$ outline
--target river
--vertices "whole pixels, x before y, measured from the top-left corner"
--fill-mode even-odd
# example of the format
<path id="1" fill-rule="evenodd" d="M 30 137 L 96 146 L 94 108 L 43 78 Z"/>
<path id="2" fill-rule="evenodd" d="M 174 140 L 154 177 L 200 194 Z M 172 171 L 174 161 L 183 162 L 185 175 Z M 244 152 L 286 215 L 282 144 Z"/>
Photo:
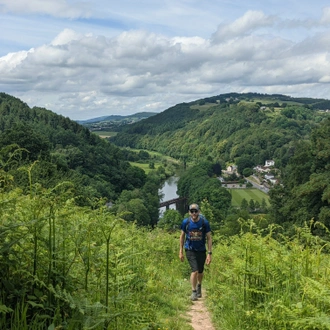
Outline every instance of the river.
<path id="1" fill-rule="evenodd" d="M 163 199 L 162 197 L 161 201 L 165 201 L 173 199 L 177 197 L 179 197 L 176 192 L 177 190 L 177 183 L 179 179 L 180 178 L 176 176 L 172 176 L 166 180 L 163 186 L 159 191 L 159 193 L 163 194 Z M 166 207 L 162 207 L 158 210 L 160 211 L 160 217 L 164 211 L 165 213 Z M 176 209 L 176 205 L 174 204 L 173 204 L 168 207 L 171 209 Z"/>

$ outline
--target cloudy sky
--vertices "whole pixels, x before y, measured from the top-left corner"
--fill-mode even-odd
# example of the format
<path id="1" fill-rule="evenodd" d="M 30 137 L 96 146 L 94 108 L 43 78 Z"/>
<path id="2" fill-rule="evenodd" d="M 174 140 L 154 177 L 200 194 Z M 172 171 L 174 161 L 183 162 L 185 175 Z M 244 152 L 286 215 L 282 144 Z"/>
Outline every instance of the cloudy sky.
<path id="1" fill-rule="evenodd" d="M 330 1 L 324 0 L 153 0 L 0 0 L 0 91 L 18 97 L 31 107 L 40 106 L 73 119 L 87 119 L 114 114 L 126 115 L 144 111 L 160 112 L 176 104 L 229 92 L 281 93 L 287 95 L 330 99 Z"/>

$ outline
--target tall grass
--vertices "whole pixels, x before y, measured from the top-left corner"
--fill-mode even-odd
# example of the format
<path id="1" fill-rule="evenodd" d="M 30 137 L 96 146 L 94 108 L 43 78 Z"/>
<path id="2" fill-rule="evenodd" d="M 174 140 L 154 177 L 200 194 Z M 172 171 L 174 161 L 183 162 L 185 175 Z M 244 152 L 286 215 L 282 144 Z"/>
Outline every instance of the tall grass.
<path id="1" fill-rule="evenodd" d="M 178 256 L 178 236 L 164 231 L 139 228 L 133 223 L 127 223 L 111 214 L 105 206 L 98 206 L 95 211 L 75 206 L 69 192 L 71 187 L 63 185 L 54 189 L 44 189 L 37 185 L 32 185 L 28 196 L 19 190 L 4 191 L 0 189 L 0 317 L 0 328 L 16 330 L 61 329 L 94 329 L 98 330 L 153 329 L 189 330 L 189 326 L 183 316 L 189 305 L 189 281 L 185 280 L 187 273 L 187 265 L 180 262 Z"/>
<path id="2" fill-rule="evenodd" d="M 214 320 L 218 329 L 235 330 L 243 329 L 268 330 L 297 329 L 301 330 L 318 329 L 330 329 L 330 278 L 329 274 L 330 260 L 328 243 L 324 242 L 318 238 L 311 235 L 309 226 L 296 229 L 296 235 L 292 238 L 279 235 L 281 229 L 271 226 L 265 231 L 260 231 L 251 219 L 242 225 L 251 228 L 247 233 L 228 238 L 222 237 L 222 243 L 214 248 L 214 256 L 212 266 L 209 271 L 210 275 L 208 286 L 209 305 L 213 313 Z"/>

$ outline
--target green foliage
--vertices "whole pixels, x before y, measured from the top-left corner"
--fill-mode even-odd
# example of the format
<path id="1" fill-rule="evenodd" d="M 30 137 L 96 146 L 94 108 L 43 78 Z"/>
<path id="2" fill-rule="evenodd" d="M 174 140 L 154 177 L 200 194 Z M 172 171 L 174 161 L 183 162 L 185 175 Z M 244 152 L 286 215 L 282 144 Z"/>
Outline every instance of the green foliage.
<path id="1" fill-rule="evenodd" d="M 213 260 L 209 270 L 208 289 L 209 306 L 212 312 L 216 328 L 232 330 L 247 329 L 255 330 L 282 329 L 330 329 L 329 314 L 330 295 L 328 289 L 329 275 L 327 270 L 330 264 L 330 259 L 328 253 L 329 247 L 327 243 L 310 234 L 310 226 L 297 227 L 295 235 L 290 238 L 280 234 L 281 228 L 271 225 L 263 231 L 251 220 L 240 222 L 244 233 L 229 238 L 223 237 L 218 241 L 223 242 L 213 248 Z M 277 235 L 278 239 L 274 239 Z"/>
<path id="2" fill-rule="evenodd" d="M 255 201 L 252 199 L 250 199 L 249 204 L 249 208 L 250 212 L 254 212 L 255 210 Z"/>
<path id="3" fill-rule="evenodd" d="M 248 177 L 252 175 L 253 173 L 252 169 L 250 168 L 244 168 L 242 172 L 242 173 L 244 177 Z"/>
<path id="4" fill-rule="evenodd" d="M 4 172 L 1 172 L 0 203 L 0 314 L 0 329 L 53 329 L 57 328 L 113 330 L 130 329 L 188 329 L 187 322 L 176 313 L 184 314 L 189 302 L 188 297 L 184 295 L 190 291 L 189 282 L 184 280 L 186 265 L 180 262 L 177 256 L 178 238 L 164 231 L 155 230 L 151 231 L 136 227 L 134 223 L 125 221 L 111 212 L 104 204 L 104 200 L 95 201 L 94 210 L 75 205 L 70 183 L 63 182 L 52 188 L 45 188 L 30 181 L 30 194 L 24 194 L 22 190 L 5 187 Z M 26 170 L 31 174 L 32 166 Z"/>
<path id="5" fill-rule="evenodd" d="M 237 168 L 238 172 L 243 174 L 246 173 L 246 170 L 251 169 L 255 164 L 254 165 L 252 154 L 251 156 L 249 155 L 243 154 L 242 156 L 237 158 L 236 161 Z"/>
<path id="6" fill-rule="evenodd" d="M 169 209 L 165 211 L 163 215 L 159 220 L 157 224 L 157 227 L 167 230 L 172 230 L 177 229 L 179 228 L 182 221 L 182 217 L 180 213 L 176 210 L 172 209 Z"/>
<path id="7" fill-rule="evenodd" d="M 204 161 L 186 170 L 181 176 L 178 182 L 177 191 L 180 197 L 188 197 L 188 204 L 195 202 L 200 203 L 204 200 L 208 201 L 212 210 L 215 220 L 219 224 L 224 219 L 231 204 L 231 196 L 227 189 L 223 188 L 219 179 L 213 177 L 213 167 L 211 162 Z"/>
<path id="8" fill-rule="evenodd" d="M 258 95 L 259 104 L 252 99 L 257 97 L 251 93 L 242 94 L 232 93 L 236 96 L 230 94 L 220 95 L 191 103 L 179 104 L 161 113 L 140 122 L 122 128 L 121 132 L 110 140 L 120 146 L 126 146 L 144 149 L 155 150 L 179 159 L 184 159 L 184 162 L 191 161 L 212 159 L 223 163 L 228 162 L 239 162 L 239 172 L 259 164 L 263 164 L 268 159 L 276 159 L 277 164 L 286 165 L 290 157 L 288 153 L 293 142 L 308 137 L 312 129 L 328 115 L 307 107 L 305 102 L 317 104 L 320 100 L 306 99 L 295 99 L 282 95 Z M 272 104 L 279 107 L 282 102 L 289 102 L 291 103 L 272 114 L 261 106 L 259 100 L 263 100 L 265 104 Z"/>
<path id="9" fill-rule="evenodd" d="M 319 221 L 328 227 L 330 225 L 329 216 L 330 212 L 329 183 L 330 178 L 329 174 L 330 154 L 329 136 L 330 132 L 330 118 L 322 122 L 319 128 L 312 131 L 310 141 L 302 141 L 295 144 L 295 148 L 291 149 L 292 155 L 288 164 L 283 170 L 283 186 L 276 187 L 270 191 L 270 200 L 272 207 L 272 213 L 274 221 L 287 227 L 294 223 L 300 225 L 312 218 L 316 221 Z M 315 234 L 324 234 L 324 230 L 317 228 L 311 228 Z"/>
<path id="10" fill-rule="evenodd" d="M 246 210 L 248 209 L 248 205 L 249 205 L 246 199 L 244 197 L 241 202 L 241 206 L 240 204 L 241 209 Z"/>
<path id="11" fill-rule="evenodd" d="M 22 166 L 30 166 L 33 162 L 38 161 L 34 166 L 33 175 L 34 182 L 39 182 L 45 187 L 49 188 L 64 180 L 69 180 L 74 183 L 76 200 L 81 205 L 90 205 L 90 199 L 104 197 L 110 200 L 116 200 L 123 189 L 141 188 L 144 184 L 146 178 L 143 170 L 133 167 L 126 161 L 118 148 L 93 134 L 86 128 L 69 119 L 42 108 L 30 108 L 20 100 L 0 92 L 0 149 L 7 148 L 11 145 L 17 145 L 20 150 L 20 157 L 15 159 L 15 163 L 11 163 L 9 174 L 15 177 L 15 184 L 22 189 L 28 189 L 29 182 L 24 172 L 18 170 Z"/>

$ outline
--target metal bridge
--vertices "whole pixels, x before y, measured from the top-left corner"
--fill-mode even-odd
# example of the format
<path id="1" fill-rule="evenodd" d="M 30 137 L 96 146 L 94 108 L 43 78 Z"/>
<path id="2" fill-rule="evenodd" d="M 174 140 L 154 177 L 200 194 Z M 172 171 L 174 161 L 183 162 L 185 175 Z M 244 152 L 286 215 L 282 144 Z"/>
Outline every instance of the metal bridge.
<path id="1" fill-rule="evenodd" d="M 160 207 L 166 207 L 166 209 L 169 209 L 169 206 L 173 204 L 176 204 L 176 209 L 178 209 L 178 206 L 179 202 L 184 201 L 188 198 L 184 197 L 177 197 L 179 198 L 170 199 L 172 200 L 164 201 L 160 202 Z"/>

